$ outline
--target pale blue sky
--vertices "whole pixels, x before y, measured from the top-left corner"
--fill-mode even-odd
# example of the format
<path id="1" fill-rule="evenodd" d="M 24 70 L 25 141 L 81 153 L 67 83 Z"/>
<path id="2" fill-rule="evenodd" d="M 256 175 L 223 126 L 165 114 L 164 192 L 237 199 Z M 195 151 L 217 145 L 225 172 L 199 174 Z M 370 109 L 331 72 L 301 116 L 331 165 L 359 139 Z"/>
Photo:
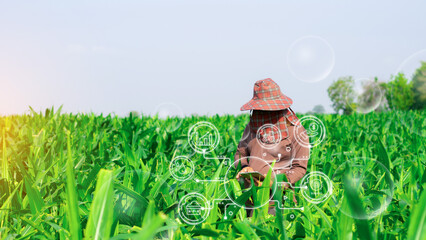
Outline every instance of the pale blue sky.
<path id="1" fill-rule="evenodd" d="M 268 77 L 274 79 L 281 87 L 282 91 L 294 100 L 293 110 L 304 113 L 318 103 L 332 111 L 326 90 L 330 83 L 340 76 L 351 75 L 357 78 L 367 78 L 377 76 L 382 80 L 387 80 L 409 56 L 426 48 L 426 1 L 321 1 L 249 0 L 231 1 L 183 0 L 165 1 L 70 1 L 66 3 L 55 1 L 0 1 L 0 115 L 26 113 L 29 105 L 39 110 L 52 106 L 58 107 L 63 104 L 65 112 L 85 112 L 125 114 L 133 110 L 150 114 L 159 105 L 166 102 L 174 104 L 163 105 L 162 110 L 178 105 L 185 114 L 240 113 L 239 108 L 252 97 L 252 89 L 255 81 Z M 303 59 L 314 57 L 313 61 L 303 65 Z M 297 78 L 298 73 L 302 75 L 302 80 Z"/>

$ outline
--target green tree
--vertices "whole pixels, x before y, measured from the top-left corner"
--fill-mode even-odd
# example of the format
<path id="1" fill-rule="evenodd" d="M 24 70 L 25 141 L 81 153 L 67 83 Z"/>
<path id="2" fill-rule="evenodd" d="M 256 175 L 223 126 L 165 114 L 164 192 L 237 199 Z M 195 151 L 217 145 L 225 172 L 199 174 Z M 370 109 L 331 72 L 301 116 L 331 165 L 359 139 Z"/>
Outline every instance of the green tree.
<path id="1" fill-rule="evenodd" d="M 355 97 L 354 84 L 354 79 L 350 76 L 345 77 L 341 77 L 336 81 L 331 84 L 327 90 L 329 97 L 332 102 L 332 106 L 334 110 L 338 113 L 342 110 L 344 114 L 351 114 L 356 108 L 354 101 Z"/>
<path id="2" fill-rule="evenodd" d="M 323 105 L 316 105 L 315 107 L 314 105 L 312 112 L 315 113 L 321 114 L 325 113 L 325 107 L 324 109 Z"/>
<path id="3" fill-rule="evenodd" d="M 403 73 L 399 73 L 395 76 L 391 76 L 391 81 L 382 85 L 386 89 L 385 94 L 386 99 L 388 103 L 390 109 L 404 110 L 408 110 L 412 108 L 414 102 L 414 98 L 412 88 L 412 82 L 408 82 L 408 80 Z"/>
<path id="4" fill-rule="evenodd" d="M 422 61 L 420 66 L 416 71 L 412 79 L 412 89 L 414 97 L 414 101 L 413 108 L 416 109 L 424 109 L 426 106 L 426 62 Z"/>

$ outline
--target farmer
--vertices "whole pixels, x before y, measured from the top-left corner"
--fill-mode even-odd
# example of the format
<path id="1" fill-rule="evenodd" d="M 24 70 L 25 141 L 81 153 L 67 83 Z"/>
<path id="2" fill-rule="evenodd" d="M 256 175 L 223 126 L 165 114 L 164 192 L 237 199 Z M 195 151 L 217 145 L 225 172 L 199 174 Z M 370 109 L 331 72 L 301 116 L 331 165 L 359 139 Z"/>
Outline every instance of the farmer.
<path id="1" fill-rule="evenodd" d="M 251 110 L 250 120 L 245 129 L 235 155 L 235 167 L 240 162 L 242 170 L 237 174 L 237 180 L 242 177 L 241 173 L 254 172 L 260 172 L 264 177 L 268 173 L 270 166 L 275 159 L 275 164 L 273 168 L 275 175 L 284 174 L 287 178 L 288 182 L 279 184 L 285 188 L 290 188 L 305 175 L 310 152 L 308 140 L 305 129 L 301 126 L 297 117 L 290 107 L 293 101 L 281 92 L 280 88 L 271 78 L 266 79 L 257 81 L 254 86 L 253 97 L 250 101 L 241 107 L 241 111 Z M 256 185 L 262 185 L 261 179 L 254 178 Z M 257 161 L 256 158 L 261 159 L 265 161 Z M 274 214 L 273 208 L 271 213 L 270 207 L 270 213 Z M 295 135 L 299 135 L 297 139 Z M 304 138 L 306 141 L 302 142 Z"/>

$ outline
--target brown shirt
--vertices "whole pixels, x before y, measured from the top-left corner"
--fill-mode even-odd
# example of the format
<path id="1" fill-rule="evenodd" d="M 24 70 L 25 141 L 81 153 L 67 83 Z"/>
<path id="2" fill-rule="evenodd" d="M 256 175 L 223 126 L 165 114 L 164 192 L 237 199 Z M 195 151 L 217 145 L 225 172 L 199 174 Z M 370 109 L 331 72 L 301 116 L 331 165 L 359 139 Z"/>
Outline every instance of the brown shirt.
<path id="1" fill-rule="evenodd" d="M 270 164 L 275 160 L 274 170 L 275 174 L 285 174 L 292 185 L 299 180 L 305 175 L 310 152 L 309 145 L 308 143 L 299 144 L 299 142 L 302 137 L 298 137 L 299 141 L 296 140 L 295 135 L 303 136 L 307 132 L 302 126 L 296 127 L 287 121 L 287 126 L 289 131 L 289 135 L 287 138 L 283 139 L 277 145 L 269 145 L 261 144 L 256 137 L 256 134 L 251 131 L 248 124 L 246 127 L 234 158 L 236 162 L 235 165 L 237 165 L 239 161 L 236 161 L 243 157 L 256 157 L 264 160 Z M 269 165 L 264 162 L 255 158 L 249 159 L 245 158 L 240 160 L 242 168 L 249 166 L 255 171 L 265 174 L 269 171 Z M 271 148 L 270 146 L 275 146 Z"/>

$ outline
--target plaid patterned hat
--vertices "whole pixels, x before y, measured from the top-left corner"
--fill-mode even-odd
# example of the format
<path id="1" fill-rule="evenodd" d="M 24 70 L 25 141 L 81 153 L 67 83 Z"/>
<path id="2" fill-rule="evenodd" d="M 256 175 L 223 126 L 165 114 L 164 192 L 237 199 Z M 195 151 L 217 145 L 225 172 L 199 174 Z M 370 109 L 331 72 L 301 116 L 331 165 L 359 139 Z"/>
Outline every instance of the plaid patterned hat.
<path id="1" fill-rule="evenodd" d="M 288 108 L 292 105 L 293 101 L 288 97 L 282 93 L 279 86 L 270 78 L 267 78 L 262 80 L 257 81 L 254 86 L 253 97 L 249 102 L 243 105 L 240 109 L 241 111 L 252 110 L 259 110 L 270 111 L 283 110 Z"/>

